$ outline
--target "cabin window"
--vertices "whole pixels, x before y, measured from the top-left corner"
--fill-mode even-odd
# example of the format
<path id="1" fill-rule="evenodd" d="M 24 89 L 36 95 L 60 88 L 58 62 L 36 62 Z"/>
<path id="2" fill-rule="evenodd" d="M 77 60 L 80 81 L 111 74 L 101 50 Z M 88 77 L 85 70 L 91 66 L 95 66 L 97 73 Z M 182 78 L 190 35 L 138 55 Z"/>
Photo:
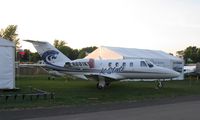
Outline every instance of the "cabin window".
<path id="1" fill-rule="evenodd" d="M 108 66 L 111 67 L 112 63 L 110 62 L 109 61 Z"/>
<path id="2" fill-rule="evenodd" d="M 82 66 L 82 64 L 83 63 L 79 62 L 79 66 Z"/>
<path id="3" fill-rule="evenodd" d="M 130 67 L 133 67 L 133 62 L 130 62 Z"/>
<path id="4" fill-rule="evenodd" d="M 141 61 L 140 64 L 141 67 L 147 67 L 147 64 L 143 61 Z"/>
<path id="5" fill-rule="evenodd" d="M 115 66 L 118 67 L 119 65 L 118 61 L 117 63 L 116 61 Z"/>
<path id="6" fill-rule="evenodd" d="M 124 63 L 123 61 L 122 66 L 125 67 L 126 65 L 125 61 Z"/>
<path id="7" fill-rule="evenodd" d="M 68 62 L 66 62 L 64 66 L 65 67 L 71 67 L 71 64 Z"/>
<path id="8" fill-rule="evenodd" d="M 84 66 L 88 66 L 88 65 L 85 61 L 84 64 L 83 62 Z"/>

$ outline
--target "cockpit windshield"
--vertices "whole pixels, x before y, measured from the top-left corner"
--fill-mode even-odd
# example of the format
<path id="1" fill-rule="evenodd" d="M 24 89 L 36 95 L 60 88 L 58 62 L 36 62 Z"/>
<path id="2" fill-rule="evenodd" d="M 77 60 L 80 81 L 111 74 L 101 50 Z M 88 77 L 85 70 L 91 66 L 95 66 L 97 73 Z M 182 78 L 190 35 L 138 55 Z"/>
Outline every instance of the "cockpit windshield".
<path id="1" fill-rule="evenodd" d="M 154 64 L 151 62 L 147 60 L 146 61 L 146 62 L 150 68 L 154 67 Z"/>
<path id="2" fill-rule="evenodd" d="M 145 61 L 141 61 L 140 64 L 141 67 L 147 67 L 147 65 Z"/>

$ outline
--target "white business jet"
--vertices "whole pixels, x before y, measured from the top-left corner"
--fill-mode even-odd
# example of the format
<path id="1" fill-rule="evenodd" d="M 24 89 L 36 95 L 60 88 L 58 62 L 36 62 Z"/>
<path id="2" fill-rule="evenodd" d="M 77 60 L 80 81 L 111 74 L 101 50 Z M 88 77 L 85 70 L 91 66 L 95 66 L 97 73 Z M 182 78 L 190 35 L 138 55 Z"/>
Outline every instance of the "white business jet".
<path id="1" fill-rule="evenodd" d="M 61 52 L 57 49 L 47 42 L 28 40 L 23 40 L 33 44 L 37 51 L 44 61 L 45 63 L 44 67 L 60 73 L 69 75 L 84 79 L 91 80 L 96 80 L 98 81 L 97 86 L 97 88 L 101 89 L 105 87 L 110 85 L 110 83 L 114 81 L 118 81 L 126 79 L 144 79 L 148 81 L 148 79 L 170 79 L 176 77 L 180 75 L 179 73 L 175 71 L 170 69 L 157 66 L 148 60 L 142 59 L 130 59 L 122 60 L 124 59 L 118 60 L 103 60 L 87 59 L 83 59 L 71 60 L 67 57 Z"/>

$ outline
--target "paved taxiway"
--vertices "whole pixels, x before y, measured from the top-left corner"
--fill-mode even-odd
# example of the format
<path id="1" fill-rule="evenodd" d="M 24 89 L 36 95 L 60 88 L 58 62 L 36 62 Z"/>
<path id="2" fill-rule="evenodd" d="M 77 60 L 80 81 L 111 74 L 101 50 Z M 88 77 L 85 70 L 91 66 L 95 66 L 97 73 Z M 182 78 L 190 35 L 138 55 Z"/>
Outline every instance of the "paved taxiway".
<path id="1" fill-rule="evenodd" d="M 49 117 L 41 118 L 29 119 L 32 120 L 68 120 L 66 119 L 73 120 L 200 120 L 200 101 L 193 101 L 191 102 L 187 102 L 171 104 L 159 105 L 151 106 L 147 107 L 133 108 L 118 110 L 104 111 L 100 112 L 86 113 L 82 114 L 66 115 L 59 116 L 53 117 Z"/>
<path id="2" fill-rule="evenodd" d="M 74 120 L 94 120 L 92 119 L 101 120 L 108 120 L 112 119 L 119 120 L 141 120 L 147 119 L 150 120 L 189 120 L 187 119 L 194 120 L 200 120 L 200 96 L 185 96 L 181 97 L 173 97 L 154 100 L 137 101 L 114 103 L 104 104 L 92 105 L 70 106 L 62 106 L 47 108 L 42 108 L 14 110 L 0 110 L 0 120 L 20 120 L 24 119 L 33 120 L 63 120 L 67 119 Z"/>

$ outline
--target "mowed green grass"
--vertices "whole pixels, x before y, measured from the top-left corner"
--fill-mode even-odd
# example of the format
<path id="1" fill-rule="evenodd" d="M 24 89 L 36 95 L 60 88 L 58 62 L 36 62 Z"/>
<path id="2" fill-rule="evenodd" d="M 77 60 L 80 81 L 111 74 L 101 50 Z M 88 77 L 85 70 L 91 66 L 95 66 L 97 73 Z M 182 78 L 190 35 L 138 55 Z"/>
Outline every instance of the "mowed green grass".
<path id="1" fill-rule="evenodd" d="M 200 95 L 200 81 L 194 80 L 172 81 L 164 82 L 164 88 L 160 89 L 155 89 L 155 82 L 113 82 L 110 87 L 103 90 L 98 90 L 96 87 L 96 81 L 78 80 L 73 80 L 70 78 L 57 78 L 54 80 L 48 80 L 46 76 L 25 76 L 17 78 L 16 82 L 16 86 L 22 90 L 15 92 L 1 92 L 1 94 L 5 94 L 14 93 L 12 94 L 21 93 L 30 93 L 30 87 L 39 89 L 55 93 L 55 99 L 51 100 L 51 99 L 44 100 L 43 98 L 37 99 L 33 97 L 32 102 L 29 97 L 25 97 L 25 101 L 18 97 L 15 101 L 13 97 L 9 97 L 7 103 L 4 98 L 0 98 L 0 109 L 27 108 L 41 107 L 62 106 L 62 105 L 69 106 L 81 105 L 90 104 L 95 104 L 110 103 L 117 102 L 138 101 L 152 99 L 156 99 L 168 97 L 174 97 L 178 96 L 195 95 Z"/>

